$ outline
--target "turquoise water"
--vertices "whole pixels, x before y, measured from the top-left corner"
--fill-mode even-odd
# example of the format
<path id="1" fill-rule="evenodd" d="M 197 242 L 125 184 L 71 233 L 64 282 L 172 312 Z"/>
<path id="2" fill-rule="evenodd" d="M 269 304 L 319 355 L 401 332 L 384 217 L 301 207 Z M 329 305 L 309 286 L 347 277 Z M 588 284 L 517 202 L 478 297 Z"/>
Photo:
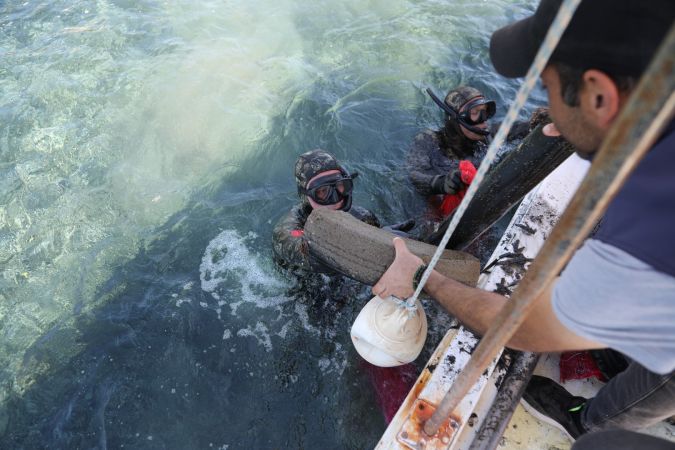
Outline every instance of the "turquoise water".
<path id="1" fill-rule="evenodd" d="M 291 169 L 297 154 L 318 146 L 333 152 L 352 170 L 360 171 L 354 203 L 373 209 L 385 223 L 401 220 L 413 212 L 413 195 L 401 165 L 408 144 L 419 129 L 438 124 L 441 114 L 423 92 L 428 85 L 441 93 L 459 83 L 471 83 L 499 102 L 501 116 L 519 86 L 492 73 L 486 50 L 491 31 L 533 10 L 532 1 L 342 1 L 181 1 L 57 1 L 0 2 L 0 448 L 366 448 L 375 445 L 385 425 L 372 388 L 347 335 L 350 324 L 369 295 L 367 287 L 320 278 L 304 285 L 276 271 L 271 260 L 270 229 L 296 200 Z M 427 353 L 442 334 L 450 319 L 428 306 L 434 317 Z"/>

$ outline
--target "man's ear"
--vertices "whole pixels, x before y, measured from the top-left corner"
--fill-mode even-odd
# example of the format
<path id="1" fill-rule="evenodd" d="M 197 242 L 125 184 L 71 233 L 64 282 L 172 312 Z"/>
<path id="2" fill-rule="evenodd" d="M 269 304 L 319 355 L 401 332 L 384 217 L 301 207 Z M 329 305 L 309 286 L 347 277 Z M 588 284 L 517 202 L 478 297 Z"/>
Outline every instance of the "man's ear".
<path id="1" fill-rule="evenodd" d="M 614 81 L 605 73 L 594 69 L 584 71 L 582 78 L 584 83 L 581 93 L 581 106 L 589 119 L 593 120 L 598 127 L 602 129 L 608 129 L 620 111 L 621 98 L 617 87 Z"/>

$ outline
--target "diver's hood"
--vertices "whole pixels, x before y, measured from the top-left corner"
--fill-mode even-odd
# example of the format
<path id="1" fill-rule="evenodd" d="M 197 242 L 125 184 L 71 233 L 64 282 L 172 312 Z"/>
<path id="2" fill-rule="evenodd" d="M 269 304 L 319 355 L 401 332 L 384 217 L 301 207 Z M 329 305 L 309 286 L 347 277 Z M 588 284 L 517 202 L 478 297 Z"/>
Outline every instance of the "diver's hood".
<path id="1" fill-rule="evenodd" d="M 321 149 L 316 149 L 304 153 L 298 157 L 295 166 L 295 178 L 298 194 L 304 205 L 310 206 L 307 197 L 303 192 L 303 189 L 312 178 L 321 173 L 333 170 L 339 170 L 345 178 L 351 176 L 333 155 Z M 341 210 L 346 212 L 352 207 L 352 193 L 344 197 L 344 202 Z"/>
<path id="2" fill-rule="evenodd" d="M 451 91 L 446 97 L 445 101 L 441 101 L 433 92 L 429 87 L 425 90 L 432 99 L 453 121 L 474 133 L 486 137 L 490 135 L 489 129 L 484 129 L 477 127 L 475 123 L 470 123 L 470 120 L 465 113 L 477 106 L 485 104 L 487 107 L 487 114 L 488 118 L 493 116 L 496 110 L 496 105 L 494 101 L 486 100 L 482 93 L 476 89 L 466 86 L 461 86 Z M 464 114 L 459 112 L 465 105 L 468 106 L 467 110 Z"/>

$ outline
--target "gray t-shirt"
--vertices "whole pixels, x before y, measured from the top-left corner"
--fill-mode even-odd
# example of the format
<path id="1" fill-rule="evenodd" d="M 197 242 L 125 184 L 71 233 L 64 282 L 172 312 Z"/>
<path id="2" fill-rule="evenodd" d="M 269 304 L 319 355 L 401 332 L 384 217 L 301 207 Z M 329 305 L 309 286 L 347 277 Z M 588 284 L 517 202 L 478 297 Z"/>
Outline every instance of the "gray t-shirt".
<path id="1" fill-rule="evenodd" d="M 552 305 L 557 318 L 568 328 L 580 336 L 606 345 L 621 352 L 653 372 L 661 374 L 669 373 L 675 369 L 675 277 L 656 270 L 644 262 L 613 246 L 590 238 L 576 253 L 562 274 L 553 291 Z"/>

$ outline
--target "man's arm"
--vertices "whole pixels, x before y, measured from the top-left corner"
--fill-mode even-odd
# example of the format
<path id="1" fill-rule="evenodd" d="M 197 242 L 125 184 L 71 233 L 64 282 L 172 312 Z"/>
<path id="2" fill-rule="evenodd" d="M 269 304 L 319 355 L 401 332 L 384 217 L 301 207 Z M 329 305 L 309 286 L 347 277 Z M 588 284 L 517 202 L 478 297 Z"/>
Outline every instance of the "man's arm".
<path id="1" fill-rule="evenodd" d="M 454 280 L 449 279 L 434 271 L 425 285 L 425 291 L 466 326 L 478 334 L 483 335 L 494 322 L 501 309 L 508 300 L 503 296 L 479 289 L 466 286 Z M 522 350 L 539 352 L 604 348 L 603 344 L 591 341 L 575 334 L 563 325 L 556 317 L 551 306 L 551 295 L 554 284 L 553 282 L 536 301 L 532 309 L 521 326 L 507 344 L 511 348 Z M 409 252 L 402 239 L 394 238 L 396 258 L 388 270 L 373 288 L 373 293 L 382 297 L 390 295 L 406 298 L 412 295 L 412 276 L 423 260 Z"/>
<path id="2" fill-rule="evenodd" d="M 424 131 L 416 136 L 407 156 L 407 166 L 410 180 L 417 191 L 422 195 L 426 196 L 446 193 L 442 190 L 442 183 L 437 182 L 438 178 L 446 174 L 433 166 L 431 159 L 431 153 L 439 144 L 432 131 Z M 460 164 L 457 160 L 456 165 Z"/>

